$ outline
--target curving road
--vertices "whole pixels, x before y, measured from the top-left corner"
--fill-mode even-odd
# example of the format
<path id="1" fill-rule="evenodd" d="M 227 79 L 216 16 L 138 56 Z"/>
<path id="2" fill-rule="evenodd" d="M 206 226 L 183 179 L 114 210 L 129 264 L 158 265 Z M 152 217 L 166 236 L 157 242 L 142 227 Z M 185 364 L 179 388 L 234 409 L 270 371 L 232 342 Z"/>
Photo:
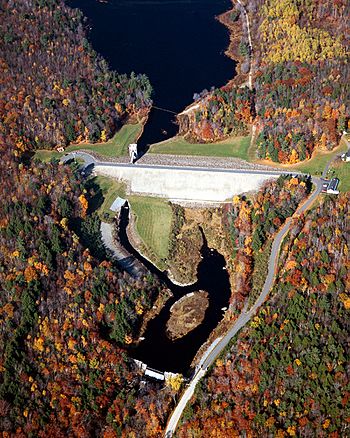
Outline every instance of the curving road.
<path id="1" fill-rule="evenodd" d="M 245 308 L 229 330 L 225 335 L 214 340 L 204 353 L 195 373 L 179 401 L 169 420 L 165 433 L 166 438 L 171 437 L 176 428 L 185 407 L 193 395 L 196 386 L 200 379 L 206 374 L 208 367 L 212 365 L 218 356 L 238 332 L 242 328 L 249 322 L 266 298 L 273 285 L 277 266 L 280 247 L 284 237 L 290 229 L 292 218 L 289 218 L 277 234 L 273 242 L 268 267 L 268 273 L 262 291 L 252 307 L 248 310 Z M 136 165 L 131 164 L 104 162 L 99 161 L 90 154 L 83 152 L 74 152 L 64 156 L 61 161 L 66 162 L 73 158 L 79 158 L 83 159 L 85 163 L 85 167 L 102 164 L 106 166 L 123 166 L 133 167 Z M 300 215 L 307 210 L 321 192 L 322 188 L 322 179 L 313 177 L 312 181 L 316 187 L 307 200 L 294 213 L 293 217 Z M 234 169 L 229 172 L 236 172 L 245 174 L 260 173 L 271 173 L 271 175 L 286 173 L 286 171 L 264 171 L 240 170 Z M 227 173 L 228 169 L 189 167 L 182 167 L 185 169 L 213 171 L 218 172 L 222 171 Z M 154 167 L 171 170 L 174 169 L 179 169 L 179 166 L 170 166 L 138 165 L 137 167 L 147 168 Z"/>
<path id="2" fill-rule="evenodd" d="M 285 236 L 289 231 L 293 217 L 296 217 L 305 212 L 314 202 L 321 192 L 323 180 L 332 162 L 337 159 L 340 155 L 336 155 L 329 160 L 325 167 L 321 178 L 312 177 L 312 181 L 315 185 L 315 189 L 306 201 L 300 205 L 292 217 L 287 219 L 285 223 L 275 237 L 272 246 L 268 267 L 268 273 L 261 293 L 253 305 L 249 310 L 245 309 L 243 311 L 224 337 L 218 338 L 210 345 L 204 354 L 203 358 L 192 379 L 179 401 L 168 422 L 165 433 L 165 438 L 170 438 L 173 434 L 180 419 L 185 407 L 190 400 L 199 381 L 206 373 L 208 367 L 212 365 L 218 356 L 238 332 L 242 328 L 250 321 L 267 297 L 273 285 L 277 268 L 280 247 Z M 344 135 L 343 137 L 348 145 L 350 151 L 350 144 Z"/>
<path id="3" fill-rule="evenodd" d="M 204 376 L 209 366 L 213 364 L 219 354 L 223 351 L 230 341 L 238 332 L 242 328 L 248 323 L 255 314 L 257 310 L 265 300 L 273 285 L 278 261 L 279 252 L 281 244 L 291 225 L 292 219 L 289 217 L 274 239 L 269 260 L 268 269 L 268 273 L 261 293 L 254 304 L 249 311 L 244 310 L 224 337 L 215 340 L 215 346 L 212 344 L 208 347 L 205 359 L 197 369 L 190 383 L 184 392 L 170 418 L 165 433 L 166 438 L 171 437 L 176 428 L 185 407 L 193 395 L 195 388 L 200 379 Z M 293 216 L 294 218 L 307 210 L 321 192 L 322 188 L 322 180 L 314 177 L 313 181 L 316 187 L 307 200 L 296 211 Z"/>
<path id="4" fill-rule="evenodd" d="M 292 218 L 289 218 L 277 234 L 273 242 L 268 267 L 268 273 L 262 291 L 252 307 L 248 310 L 245 308 L 229 330 L 225 335 L 214 340 L 204 353 L 195 373 L 179 401 L 169 420 L 165 433 L 166 438 L 171 437 L 176 428 L 185 407 L 193 395 L 196 386 L 200 379 L 206 374 L 208 367 L 212 365 L 218 356 L 238 332 L 242 328 L 249 322 L 266 298 L 273 285 L 277 266 L 280 247 L 284 237 L 290 229 Z M 85 168 L 94 165 L 135 167 L 133 164 L 106 162 L 98 161 L 94 156 L 84 152 L 74 152 L 64 156 L 61 161 L 65 162 L 77 158 L 84 160 Z M 315 189 L 306 201 L 297 210 L 294 214 L 294 217 L 301 214 L 307 210 L 321 192 L 322 186 L 322 179 L 313 177 L 311 181 L 315 184 Z M 276 171 L 242 170 L 233 169 L 228 172 L 248 174 L 257 173 L 269 173 L 272 175 L 281 174 L 287 172 L 279 170 Z M 207 168 L 191 167 L 185 166 L 184 169 L 196 171 L 201 170 L 220 172 L 220 171 L 227 172 L 229 169 Z M 137 167 L 146 168 L 153 168 L 155 167 L 169 170 L 182 168 L 178 166 L 137 165 Z"/>

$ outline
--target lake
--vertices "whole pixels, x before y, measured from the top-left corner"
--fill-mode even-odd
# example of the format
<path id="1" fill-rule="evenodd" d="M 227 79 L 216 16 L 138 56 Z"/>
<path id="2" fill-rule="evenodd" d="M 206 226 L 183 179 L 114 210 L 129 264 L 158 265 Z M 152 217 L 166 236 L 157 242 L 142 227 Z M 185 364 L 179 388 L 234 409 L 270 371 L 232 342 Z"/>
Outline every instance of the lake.
<path id="1" fill-rule="evenodd" d="M 95 50 L 107 60 L 111 68 L 121 73 L 144 73 L 149 77 L 154 90 L 153 100 L 155 106 L 178 113 L 193 101 L 193 93 L 223 85 L 235 76 L 235 64 L 224 53 L 229 44 L 229 31 L 215 19 L 216 16 L 230 9 L 232 5 L 230 0 L 113 0 L 103 3 L 96 0 L 74 0 L 69 2 L 70 6 L 80 8 L 88 19 L 89 24 L 92 28 L 89 34 L 89 38 Z M 175 115 L 171 113 L 153 109 L 140 142 L 142 148 L 175 135 L 178 127 L 174 124 Z"/>

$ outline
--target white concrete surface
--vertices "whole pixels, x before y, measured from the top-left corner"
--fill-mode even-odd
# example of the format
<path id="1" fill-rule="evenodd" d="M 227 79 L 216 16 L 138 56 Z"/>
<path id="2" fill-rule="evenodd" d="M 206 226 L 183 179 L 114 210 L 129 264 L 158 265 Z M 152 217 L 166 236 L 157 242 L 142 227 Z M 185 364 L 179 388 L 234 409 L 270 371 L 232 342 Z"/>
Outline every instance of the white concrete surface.
<path id="1" fill-rule="evenodd" d="M 116 212 L 120 211 L 121 209 L 127 201 L 127 200 L 120 197 L 117 197 L 112 204 L 110 208 L 111 211 Z"/>
<path id="2" fill-rule="evenodd" d="M 98 163 L 95 167 L 95 173 L 112 177 L 126 182 L 131 193 L 157 196 L 175 200 L 204 201 L 224 201 L 231 198 L 235 195 L 241 194 L 246 192 L 258 190 L 262 183 L 277 177 L 278 179 L 279 173 L 267 172 L 262 171 L 256 172 L 221 169 L 213 170 L 209 169 L 187 168 L 172 168 L 156 166 L 111 166 Z"/>
<path id="3" fill-rule="evenodd" d="M 164 381 L 165 379 L 164 374 L 155 370 L 154 370 L 147 368 L 146 367 L 145 374 L 145 375 L 153 378 L 159 380 Z"/>

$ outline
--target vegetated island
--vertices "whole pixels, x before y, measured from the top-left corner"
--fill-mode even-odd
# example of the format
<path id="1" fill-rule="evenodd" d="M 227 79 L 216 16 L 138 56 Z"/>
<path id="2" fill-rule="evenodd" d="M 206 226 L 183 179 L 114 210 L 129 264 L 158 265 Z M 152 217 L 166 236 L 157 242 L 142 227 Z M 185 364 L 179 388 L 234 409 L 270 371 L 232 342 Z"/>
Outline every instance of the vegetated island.
<path id="1" fill-rule="evenodd" d="M 28 152 L 74 141 L 96 141 L 104 135 L 112 135 L 116 122 L 138 105 L 134 86 L 128 77 L 109 82 L 111 73 L 87 43 L 78 12 L 70 9 L 61 0 L 33 0 L 18 2 L 2 0 L 0 28 L 3 42 L 0 74 L 3 100 L 0 105 L 0 167 L 2 198 L 0 213 L 0 429 L 5 436 L 98 436 L 103 437 L 136 436 L 161 437 L 179 389 L 148 381 L 144 383 L 142 374 L 128 355 L 126 347 L 136 339 L 145 314 L 152 308 L 163 287 L 152 277 L 136 281 L 120 271 L 107 256 L 100 242 L 99 221 L 96 209 L 101 201 L 99 187 L 83 180 L 76 165 L 64 166 L 54 161 L 45 165 L 30 159 Z M 294 219 L 292 231 L 283 244 L 282 261 L 271 301 L 265 304 L 253 322 L 218 360 L 184 412 L 183 424 L 178 433 L 180 437 L 248 434 L 284 436 L 343 436 L 347 434 L 349 418 L 349 374 L 347 364 L 350 298 L 348 243 L 349 202 L 347 194 L 335 199 L 327 196 L 313 211 Z M 296 67 L 304 79 L 304 61 L 271 61 L 271 71 L 261 67 L 267 113 L 260 110 L 269 141 L 267 151 L 272 159 L 298 146 L 290 126 L 305 126 L 317 140 L 318 129 L 324 122 L 326 147 L 335 120 L 341 120 L 342 105 L 349 101 L 345 85 L 350 67 L 337 62 L 343 58 L 340 51 L 333 60 L 327 50 L 325 60 L 318 60 L 306 76 L 308 86 L 289 81 L 284 66 Z M 240 311 L 252 291 L 257 294 L 266 269 L 269 240 L 309 192 L 308 181 L 290 176 L 264 188 L 254 198 L 236 197 L 224 217 L 235 265 L 231 305 Z M 326 27 L 331 35 L 337 25 L 345 39 L 349 12 L 348 2 L 275 0 L 264 3 L 251 1 L 245 3 L 250 19 L 279 21 L 300 33 L 303 22 Z M 284 144 L 278 135 L 285 119 L 288 136 Z M 209 129 L 216 129 L 208 112 Z M 123 107 L 117 118 L 116 101 Z M 274 107 L 284 97 L 288 104 Z M 304 101 L 294 100 L 297 92 Z M 263 79 L 270 71 L 272 80 Z M 306 95 L 310 87 L 312 100 Z M 316 33 L 304 25 L 307 32 Z M 259 34 L 255 26 L 256 42 Z"/>
<path id="2" fill-rule="evenodd" d="M 198 291 L 189 294 L 177 301 L 170 309 L 170 317 L 166 325 L 167 329 L 167 335 L 170 339 L 175 340 L 183 337 L 200 325 L 204 319 L 206 310 L 209 305 L 208 293 L 204 291 Z"/>
<path id="3" fill-rule="evenodd" d="M 91 48 L 83 28 L 81 13 L 68 7 L 62 0 L 31 0 L 24 2 L 0 1 L 0 32 L 2 39 L 0 78 L 2 98 L 0 105 L 0 169 L 2 193 L 0 217 L 0 430 L 6 436 L 117 436 L 134 433 L 144 436 L 158 436 L 164 427 L 174 391 L 167 387 L 158 394 L 158 384 L 150 382 L 140 392 L 142 375 L 127 353 L 127 346 L 138 338 L 144 315 L 151 310 L 163 286 L 151 276 L 136 281 L 118 268 L 107 255 L 101 242 L 100 220 L 96 211 L 103 201 L 101 187 L 83 178 L 76 165 L 61 165 L 55 160 L 44 164 L 32 158 L 32 152 L 38 148 L 48 149 L 74 142 L 108 140 L 118 125 L 149 106 L 149 81 L 143 76 L 128 76 L 111 72 L 104 61 Z"/>

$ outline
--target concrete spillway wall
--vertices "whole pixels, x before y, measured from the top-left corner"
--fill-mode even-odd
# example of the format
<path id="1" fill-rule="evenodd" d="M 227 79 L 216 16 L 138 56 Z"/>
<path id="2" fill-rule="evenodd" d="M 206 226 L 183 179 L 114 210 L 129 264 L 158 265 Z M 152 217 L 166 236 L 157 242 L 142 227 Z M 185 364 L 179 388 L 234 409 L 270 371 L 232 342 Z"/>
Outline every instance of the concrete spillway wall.
<path id="1" fill-rule="evenodd" d="M 203 201 L 208 201 L 221 202 L 230 199 L 234 195 L 257 190 L 264 182 L 278 177 L 279 173 L 220 170 L 211 170 L 188 168 L 189 169 L 143 166 L 109 166 L 99 164 L 95 166 L 95 173 L 113 177 L 126 182 L 128 186 L 130 193 L 134 193 L 162 197 L 174 200 Z"/>

